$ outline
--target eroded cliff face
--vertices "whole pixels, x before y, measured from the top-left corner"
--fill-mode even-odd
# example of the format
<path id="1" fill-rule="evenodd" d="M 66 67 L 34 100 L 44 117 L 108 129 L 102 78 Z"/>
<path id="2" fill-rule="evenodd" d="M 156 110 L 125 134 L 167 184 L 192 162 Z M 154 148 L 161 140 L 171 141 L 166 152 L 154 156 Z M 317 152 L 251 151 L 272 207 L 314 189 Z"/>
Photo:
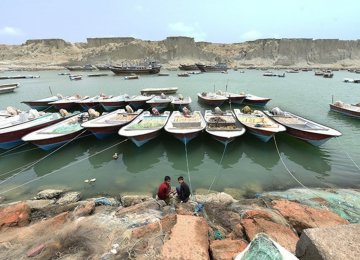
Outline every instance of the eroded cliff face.
<path id="1" fill-rule="evenodd" d="M 88 38 L 86 43 L 70 43 L 60 39 L 47 39 L 29 40 L 23 45 L 0 45 L 0 69 L 21 68 L 43 69 L 48 68 L 61 68 L 65 65 L 79 65 L 87 63 L 97 64 L 102 63 L 140 62 L 146 59 L 154 59 L 165 65 L 176 66 L 182 63 L 193 63 L 197 62 L 208 63 L 225 62 L 232 66 L 280 66 L 295 67 L 299 66 L 318 67 L 360 67 L 360 40 L 347 41 L 335 39 L 261 39 L 242 43 L 226 44 L 203 42 L 195 42 L 192 37 L 169 37 L 161 41 L 145 41 L 129 37 Z"/>

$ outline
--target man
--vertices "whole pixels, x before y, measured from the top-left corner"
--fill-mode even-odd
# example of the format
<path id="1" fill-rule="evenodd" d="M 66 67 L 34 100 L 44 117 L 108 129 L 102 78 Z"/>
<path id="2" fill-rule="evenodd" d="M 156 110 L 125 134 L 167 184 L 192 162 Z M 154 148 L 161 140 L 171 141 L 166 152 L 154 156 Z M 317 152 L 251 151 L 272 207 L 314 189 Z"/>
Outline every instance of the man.
<path id="1" fill-rule="evenodd" d="M 191 193 L 189 187 L 185 182 L 183 177 L 181 176 L 177 178 L 180 185 L 179 187 L 176 187 L 176 191 L 178 196 L 178 199 L 182 202 L 187 202 Z"/>
<path id="2" fill-rule="evenodd" d="M 171 184 L 171 180 L 170 176 L 165 176 L 164 180 L 165 181 L 161 183 L 158 189 L 158 191 L 157 195 L 160 200 L 163 200 L 167 203 L 165 204 L 170 204 L 170 199 L 173 192 L 170 185 Z"/>

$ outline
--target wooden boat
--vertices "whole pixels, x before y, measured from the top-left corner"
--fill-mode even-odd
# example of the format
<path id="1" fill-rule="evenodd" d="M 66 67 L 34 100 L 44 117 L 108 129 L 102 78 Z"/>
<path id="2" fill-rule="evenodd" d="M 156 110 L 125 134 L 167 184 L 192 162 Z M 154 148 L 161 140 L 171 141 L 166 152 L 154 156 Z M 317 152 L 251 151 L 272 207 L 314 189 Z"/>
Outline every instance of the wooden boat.
<path id="1" fill-rule="evenodd" d="M 13 109 L 15 108 L 9 107 L 5 110 L 7 111 L 2 111 L 3 117 L 2 115 L 2 119 L 0 122 L 0 129 L 2 129 L 8 127 L 13 126 L 27 122 L 31 120 L 33 120 L 45 114 L 43 113 L 45 112 L 38 112 L 38 111 L 34 109 L 30 109 L 29 111 L 25 112 L 17 111 Z M 9 108 L 11 111 L 11 113 L 8 112 Z"/>
<path id="2" fill-rule="evenodd" d="M 228 98 L 222 95 L 219 95 L 215 93 L 209 92 L 210 93 L 204 92 L 200 93 L 197 93 L 198 97 L 198 101 L 204 104 L 211 106 L 221 106 L 224 102 L 228 100 Z"/>
<path id="3" fill-rule="evenodd" d="M 72 80 L 81 80 L 82 79 L 82 75 L 69 75 L 69 79 Z"/>
<path id="4" fill-rule="evenodd" d="M 242 104 L 246 96 L 246 94 L 242 93 L 238 94 L 230 92 L 228 92 L 218 91 L 219 94 L 228 98 L 228 102 L 234 104 Z"/>
<path id="5" fill-rule="evenodd" d="M 29 79 L 40 78 L 40 76 L 36 75 L 17 75 L 13 76 L 0 76 L 0 80 L 13 79 Z"/>
<path id="6" fill-rule="evenodd" d="M 114 66 L 110 66 L 109 69 L 114 73 L 117 75 L 132 74 L 130 73 L 141 74 L 156 74 L 160 72 L 161 66 L 155 62 L 150 62 L 150 63 L 142 65 L 128 65 Z"/>
<path id="7" fill-rule="evenodd" d="M 87 130 L 81 126 L 82 123 L 88 120 L 89 116 L 87 112 L 83 112 L 72 116 L 60 122 L 55 124 L 32 132 L 24 136 L 23 136 L 22 140 L 33 144 L 44 150 L 49 150 L 54 149 L 81 136 L 88 134 Z"/>
<path id="8" fill-rule="evenodd" d="M 341 133 L 336 130 L 301 117 L 293 114 L 289 112 L 285 112 L 277 108 L 275 108 L 270 111 L 264 111 L 264 113 L 270 117 L 275 121 L 280 124 L 286 127 L 286 132 L 290 135 L 310 143 L 313 145 L 317 146 L 321 145 L 331 138 L 341 136 Z"/>
<path id="9" fill-rule="evenodd" d="M 135 96 L 128 97 L 130 96 L 125 96 L 125 102 L 129 104 L 132 108 L 137 109 L 146 105 L 146 102 L 154 97 L 154 95 L 147 96 L 141 95 L 135 95 Z"/>
<path id="10" fill-rule="evenodd" d="M 168 88 L 147 88 L 143 89 L 140 91 L 142 95 L 161 94 L 161 93 L 168 94 L 173 94 L 177 92 L 178 88 L 176 87 L 172 87 Z"/>
<path id="11" fill-rule="evenodd" d="M 142 113 L 143 109 L 138 109 L 137 111 L 133 112 L 131 108 L 129 112 L 123 109 L 119 109 L 112 112 L 101 116 L 97 118 L 88 121 L 82 124 L 82 128 L 83 127 L 87 129 L 95 135 L 98 139 L 102 139 L 107 137 L 118 132 L 120 128 L 127 124 L 136 118 L 140 114 Z"/>
<path id="12" fill-rule="evenodd" d="M 139 79 L 139 76 L 137 75 L 128 75 L 130 76 L 125 76 L 124 79 L 126 80 L 130 80 Z"/>
<path id="13" fill-rule="evenodd" d="M 228 70 L 227 64 L 223 63 L 219 63 L 215 65 L 211 65 L 197 64 L 196 65 L 201 72 L 218 72 L 227 71 L 227 68 Z"/>
<path id="14" fill-rule="evenodd" d="M 190 71 L 199 70 L 198 66 L 196 64 L 188 65 L 184 64 L 180 64 L 180 66 L 178 68 L 181 70 L 186 71 Z"/>
<path id="15" fill-rule="evenodd" d="M 107 99 L 107 96 L 102 94 L 103 95 L 99 95 L 92 97 L 81 100 L 76 101 L 76 103 L 80 105 L 81 109 L 82 107 L 83 111 L 85 111 L 89 110 L 91 108 L 95 108 L 99 106 L 100 106 L 100 102 Z"/>
<path id="16" fill-rule="evenodd" d="M 174 96 L 171 102 L 171 104 L 172 104 L 176 107 L 181 107 L 188 106 L 192 101 L 192 100 L 190 96 L 184 97 L 180 94 L 181 95 L 175 96 Z"/>
<path id="17" fill-rule="evenodd" d="M 250 94 L 246 94 L 246 96 L 243 102 L 244 103 L 255 106 L 264 106 L 272 99 L 270 98 L 261 97 Z"/>
<path id="18" fill-rule="evenodd" d="M 66 66 L 65 68 L 71 71 L 89 71 L 96 70 L 96 66 L 95 68 L 94 66 L 90 64 L 87 64 L 83 66 Z"/>
<path id="19" fill-rule="evenodd" d="M 62 109 L 70 110 L 74 109 L 78 107 L 78 102 L 87 99 L 91 97 L 87 96 L 82 97 L 78 95 L 76 95 L 74 96 L 65 97 L 59 100 L 52 102 L 49 103 L 49 105 L 51 105 L 57 109 L 59 110 Z"/>
<path id="20" fill-rule="evenodd" d="M 0 148 L 5 149 L 9 149 L 14 147 L 23 143 L 22 137 L 33 131 L 49 126 L 64 120 L 64 117 L 61 116 L 60 113 L 46 113 L 34 119 L 30 120 L 0 129 Z"/>
<path id="21" fill-rule="evenodd" d="M 176 138 L 186 144 L 199 135 L 203 130 L 206 126 L 205 120 L 204 120 L 203 116 L 200 111 L 197 111 L 186 113 L 178 111 L 174 111 L 171 115 L 165 127 L 165 131 L 169 132 Z"/>
<path id="22" fill-rule="evenodd" d="M 145 111 L 129 124 L 123 127 L 119 131 L 119 135 L 129 138 L 133 142 L 139 147 L 151 140 L 155 138 L 159 135 L 161 130 L 165 125 L 169 119 L 170 113 L 168 110 L 163 113 L 158 115 L 152 115 L 149 111 Z"/>
<path id="23" fill-rule="evenodd" d="M 145 102 L 148 104 L 153 108 L 155 108 L 160 111 L 161 110 L 163 110 L 167 108 L 171 102 L 172 102 L 173 98 L 172 96 L 166 96 L 166 95 L 162 93 L 160 96 L 155 96 L 151 99 Z"/>
<path id="24" fill-rule="evenodd" d="M 110 65 L 95 65 L 96 68 L 101 71 L 110 70 L 110 68 L 109 70 Z"/>
<path id="25" fill-rule="evenodd" d="M 0 94 L 2 94 L 14 92 L 14 90 L 18 87 L 18 83 L 12 83 L 10 84 L 1 84 L 0 87 Z"/>
<path id="26" fill-rule="evenodd" d="M 169 76 L 169 73 L 158 73 L 158 76 Z"/>
<path id="27" fill-rule="evenodd" d="M 24 101 L 20 102 L 23 103 L 29 106 L 33 109 L 39 110 L 39 111 L 43 110 L 47 110 L 48 109 L 52 106 L 50 103 L 61 99 L 63 98 L 59 95 L 55 96 L 51 96 L 46 98 L 36 100 L 28 101 Z"/>
<path id="28" fill-rule="evenodd" d="M 106 73 L 97 73 L 93 74 L 89 74 L 86 76 L 91 77 L 99 77 L 108 76 L 108 74 Z"/>
<path id="29" fill-rule="evenodd" d="M 125 100 L 126 96 L 124 95 L 121 95 L 117 96 L 110 96 L 107 98 L 103 98 L 103 99 L 99 101 L 100 105 L 107 111 L 112 111 L 116 109 L 118 109 L 125 106 L 127 103 Z"/>
<path id="30" fill-rule="evenodd" d="M 223 112 L 217 107 L 215 111 L 207 110 L 206 109 L 204 118 L 206 122 L 206 132 L 208 133 L 215 139 L 226 145 L 231 142 L 237 137 L 242 135 L 245 133 L 245 129 L 236 118 L 233 112 L 230 110 Z"/>
<path id="31" fill-rule="evenodd" d="M 337 101 L 333 104 L 330 104 L 330 110 L 343 114 L 349 116 L 357 118 L 360 118 L 360 106 L 358 105 L 354 105 L 345 103 L 341 101 Z"/>
<path id="32" fill-rule="evenodd" d="M 187 73 L 180 73 L 176 75 L 179 77 L 189 77 L 191 76 Z"/>
<path id="33" fill-rule="evenodd" d="M 239 109 L 234 109 L 234 113 L 237 118 L 246 128 L 248 132 L 254 135 L 261 140 L 265 142 L 269 141 L 275 133 L 286 131 L 286 128 L 282 125 L 277 123 L 268 117 L 261 111 L 257 110 L 253 111 L 250 110 L 251 113 L 244 113 Z M 246 112 L 246 107 L 242 111 Z"/>

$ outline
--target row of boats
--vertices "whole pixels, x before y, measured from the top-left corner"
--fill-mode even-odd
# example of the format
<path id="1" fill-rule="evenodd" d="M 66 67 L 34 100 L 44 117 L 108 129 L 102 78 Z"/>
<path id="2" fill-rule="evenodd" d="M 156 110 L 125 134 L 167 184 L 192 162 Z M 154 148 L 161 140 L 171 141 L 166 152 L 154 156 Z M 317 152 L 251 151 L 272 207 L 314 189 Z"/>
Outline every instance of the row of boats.
<path id="1" fill-rule="evenodd" d="M 253 111 L 247 106 L 242 109 L 227 110 L 223 111 L 217 107 L 213 110 L 206 110 L 204 114 L 199 111 L 191 111 L 185 107 L 180 111 L 165 111 L 161 113 L 154 108 L 149 112 L 142 109 L 133 110 L 128 104 L 125 109 L 119 109 L 99 116 L 99 113 L 92 109 L 86 112 L 79 112 L 69 113 L 63 109 L 56 113 L 46 113 L 33 110 L 16 115 L 0 117 L 0 148 L 9 149 L 17 146 L 25 142 L 31 143 L 45 150 L 50 150 L 61 146 L 75 139 L 92 134 L 101 139 L 113 135 L 119 135 L 127 138 L 134 142 L 139 147 L 160 135 L 162 129 L 186 144 L 204 131 L 223 144 L 228 144 L 247 131 L 263 141 L 267 142 L 277 133 L 286 131 L 290 135 L 308 142 L 314 145 L 320 145 L 333 137 L 337 137 L 342 134 L 338 131 L 288 112 L 283 112 L 279 108 L 275 108 L 270 111 Z"/>

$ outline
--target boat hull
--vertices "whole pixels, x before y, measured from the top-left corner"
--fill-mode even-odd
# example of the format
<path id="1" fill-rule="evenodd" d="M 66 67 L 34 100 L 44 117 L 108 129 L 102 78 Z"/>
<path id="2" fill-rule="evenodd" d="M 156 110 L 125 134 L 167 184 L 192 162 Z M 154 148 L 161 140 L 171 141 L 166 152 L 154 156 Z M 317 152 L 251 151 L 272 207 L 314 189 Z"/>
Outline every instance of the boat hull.
<path id="1" fill-rule="evenodd" d="M 214 106 L 215 107 L 220 106 L 226 101 L 224 100 L 215 100 L 205 99 L 198 96 L 198 101 L 203 104 L 210 106 Z"/>
<path id="2" fill-rule="evenodd" d="M 46 110 L 53 106 L 51 105 L 49 105 L 49 101 L 23 101 L 25 102 L 21 102 L 29 106 L 30 108 L 35 109 L 39 111 Z"/>
<path id="3" fill-rule="evenodd" d="M 229 99 L 229 103 L 240 104 L 242 104 L 245 99 L 245 96 L 235 97 L 229 96 L 228 99 Z"/>
<path id="4" fill-rule="evenodd" d="M 354 111 L 353 111 L 346 109 L 330 104 L 330 108 L 331 110 L 348 116 L 356 118 L 360 118 L 360 112 Z"/>
<path id="5" fill-rule="evenodd" d="M 179 140 L 185 144 L 189 143 L 192 140 L 197 137 L 200 133 L 200 131 L 198 132 L 188 133 L 184 134 L 178 133 L 172 133 L 172 134 L 175 138 Z"/>
<path id="6" fill-rule="evenodd" d="M 116 135 L 120 128 L 124 126 L 125 125 L 117 125 L 117 126 L 99 127 L 87 127 L 88 130 L 93 134 L 94 134 L 97 139 L 103 139 L 109 137 L 113 135 Z"/>
<path id="7" fill-rule="evenodd" d="M 271 99 L 257 100 L 250 100 L 245 98 L 243 102 L 245 104 L 256 106 L 260 106 L 262 107 L 266 105 Z"/>
<path id="8" fill-rule="evenodd" d="M 142 69 L 134 69 L 128 68 L 130 69 L 124 68 L 120 68 L 110 67 L 110 70 L 117 75 L 128 75 L 133 73 L 136 74 L 156 74 L 160 72 L 161 67 L 150 68 Z"/>
<path id="9" fill-rule="evenodd" d="M 77 108 L 78 106 L 78 104 L 71 102 L 67 102 L 69 103 L 58 103 L 52 104 L 54 108 L 55 107 L 58 110 L 62 109 L 69 110 L 73 110 Z"/>
<path id="10" fill-rule="evenodd" d="M 268 142 L 273 136 L 275 133 L 276 132 L 271 132 L 258 129 L 254 128 L 253 128 L 246 126 L 247 132 L 248 132 L 253 135 L 259 139 L 264 142 Z"/>
<path id="11" fill-rule="evenodd" d="M 159 136 L 160 134 L 160 130 L 157 131 L 141 135 L 128 137 L 133 143 L 137 145 L 137 147 L 140 147 L 151 140 Z"/>
<path id="12" fill-rule="evenodd" d="M 112 102 L 100 102 L 101 105 L 105 111 L 112 111 L 120 108 L 126 106 L 127 102 L 123 101 L 114 101 Z"/>
<path id="13" fill-rule="evenodd" d="M 319 146 L 323 144 L 330 139 L 334 137 L 335 136 L 329 136 L 329 135 L 306 132 L 286 126 L 287 130 L 286 132 L 290 135 L 299 139 L 306 141 L 315 146 Z"/>
<path id="14" fill-rule="evenodd" d="M 81 108 L 82 108 L 83 111 L 87 111 L 91 108 L 93 108 L 93 109 L 98 107 L 100 105 L 99 102 L 89 102 L 85 103 L 79 103 Z"/>
<path id="15" fill-rule="evenodd" d="M 225 145 L 229 144 L 230 143 L 235 140 L 236 137 L 225 137 L 214 135 L 211 134 L 212 138 L 220 142 Z"/>

